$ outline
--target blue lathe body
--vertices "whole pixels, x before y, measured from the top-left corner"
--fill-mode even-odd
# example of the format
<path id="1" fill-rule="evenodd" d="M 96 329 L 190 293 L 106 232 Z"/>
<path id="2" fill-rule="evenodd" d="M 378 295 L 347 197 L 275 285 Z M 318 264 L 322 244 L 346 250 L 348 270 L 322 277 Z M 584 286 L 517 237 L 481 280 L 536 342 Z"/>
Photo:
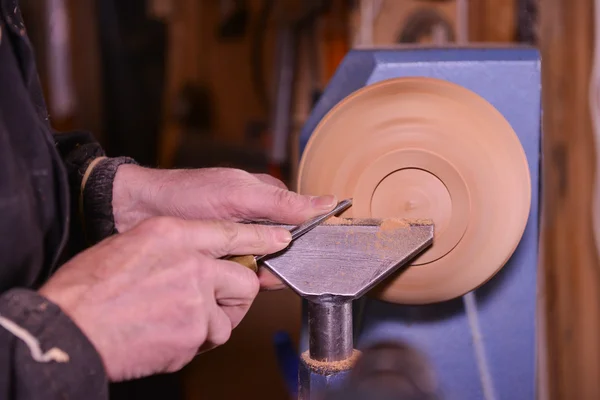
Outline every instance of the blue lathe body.
<path id="1" fill-rule="evenodd" d="M 441 303 L 421 306 L 409 306 L 386 303 L 369 298 L 362 299 L 364 308 L 355 317 L 355 345 L 357 349 L 382 340 L 398 339 L 409 343 L 428 357 L 438 378 L 443 398 L 449 400 L 499 399 L 524 400 L 534 399 L 536 395 L 536 330 L 538 270 L 540 158 L 541 130 L 541 79 L 539 53 L 533 49 L 504 49 L 450 48 L 446 49 L 393 49 L 353 50 L 346 56 L 309 117 L 301 133 L 300 148 L 302 152 L 317 125 L 332 108 L 348 95 L 365 86 L 391 78 L 406 77 L 430 77 L 446 80 L 464 87 L 482 96 L 504 116 L 517 134 L 528 160 L 532 190 L 530 214 L 524 234 L 516 250 L 500 272 L 466 299 L 460 298 Z M 308 338 L 304 329 L 301 351 L 308 349 Z"/>

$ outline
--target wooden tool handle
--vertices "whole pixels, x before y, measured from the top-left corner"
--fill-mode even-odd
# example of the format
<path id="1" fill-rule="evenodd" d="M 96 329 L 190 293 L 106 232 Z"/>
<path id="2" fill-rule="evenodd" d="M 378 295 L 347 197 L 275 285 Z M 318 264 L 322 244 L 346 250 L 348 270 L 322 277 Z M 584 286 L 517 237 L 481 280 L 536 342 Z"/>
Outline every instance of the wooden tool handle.
<path id="1" fill-rule="evenodd" d="M 258 266 L 254 256 L 252 255 L 247 255 L 243 256 L 234 256 L 227 258 L 228 261 L 232 261 L 237 263 L 250 269 L 256 273 L 258 272 Z"/>

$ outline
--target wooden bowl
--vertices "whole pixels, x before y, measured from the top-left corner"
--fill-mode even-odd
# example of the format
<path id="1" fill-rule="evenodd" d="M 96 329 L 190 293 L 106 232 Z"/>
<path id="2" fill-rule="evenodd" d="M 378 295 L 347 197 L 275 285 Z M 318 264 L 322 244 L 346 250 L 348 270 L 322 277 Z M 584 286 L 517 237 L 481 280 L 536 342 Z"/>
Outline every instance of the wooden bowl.
<path id="1" fill-rule="evenodd" d="M 434 244 L 408 266 L 370 293 L 385 301 L 406 304 L 423 304 L 444 301 L 460 296 L 480 286 L 496 274 L 513 254 L 524 232 L 530 209 L 531 192 L 529 169 L 524 151 L 510 124 L 491 104 L 470 90 L 446 81 L 430 78 L 417 77 L 391 79 L 362 88 L 345 98 L 326 115 L 312 134 L 300 162 L 298 181 L 298 192 L 311 195 L 334 194 L 340 199 L 352 197 L 355 204 L 342 216 L 384 218 L 389 217 L 433 219 L 435 226 Z"/>

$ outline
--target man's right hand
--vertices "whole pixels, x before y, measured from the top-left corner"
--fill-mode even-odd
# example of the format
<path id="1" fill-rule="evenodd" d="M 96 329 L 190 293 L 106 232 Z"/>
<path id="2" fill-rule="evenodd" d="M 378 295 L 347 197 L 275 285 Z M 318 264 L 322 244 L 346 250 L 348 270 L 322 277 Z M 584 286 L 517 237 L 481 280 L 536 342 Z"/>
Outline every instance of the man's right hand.
<path id="1" fill-rule="evenodd" d="M 40 290 L 41 294 L 59 306 L 80 328 L 95 346 L 103 361 L 110 379 L 116 381 L 138 378 L 159 373 L 173 372 L 183 367 L 198 353 L 223 344 L 247 312 L 259 289 L 258 277 L 250 270 L 220 258 L 227 255 L 268 254 L 284 249 L 291 240 L 289 232 L 281 228 L 225 222 L 199 221 L 187 221 L 166 217 L 148 220 L 127 232 L 109 238 L 75 257 L 61 268 Z"/>

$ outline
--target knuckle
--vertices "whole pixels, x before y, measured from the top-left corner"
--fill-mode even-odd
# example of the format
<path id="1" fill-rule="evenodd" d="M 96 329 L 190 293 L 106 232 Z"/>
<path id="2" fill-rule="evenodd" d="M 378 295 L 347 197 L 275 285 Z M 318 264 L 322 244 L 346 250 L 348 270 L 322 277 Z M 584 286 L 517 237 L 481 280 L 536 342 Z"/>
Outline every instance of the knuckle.
<path id="1" fill-rule="evenodd" d="M 286 190 L 277 190 L 275 193 L 274 198 L 275 206 L 278 208 L 289 208 L 290 206 L 294 204 L 294 199 L 290 192 Z"/>
<path id="2" fill-rule="evenodd" d="M 236 168 L 233 168 L 229 170 L 233 177 L 237 177 L 247 179 L 247 178 L 251 178 L 252 176 L 250 173 L 244 170 Z"/>
<path id="3" fill-rule="evenodd" d="M 306 206 L 304 199 L 300 196 L 293 192 L 288 190 L 278 189 L 274 196 L 275 208 L 293 212 L 301 210 Z"/>
<path id="4" fill-rule="evenodd" d="M 170 236 L 178 231 L 179 226 L 178 222 L 175 218 L 160 216 L 162 217 L 156 217 L 146 220 L 141 226 L 145 233 L 152 236 Z"/>
<path id="5" fill-rule="evenodd" d="M 252 176 L 259 180 L 277 180 L 277 178 L 271 176 L 265 173 L 256 173 L 252 174 Z"/>
<path id="6" fill-rule="evenodd" d="M 255 225 L 250 225 L 249 228 L 251 231 L 252 236 L 251 237 L 251 244 L 253 248 L 262 248 L 266 246 L 273 241 L 272 236 L 271 230 L 266 227 Z"/>
<path id="7" fill-rule="evenodd" d="M 222 324 L 219 328 L 215 330 L 214 334 L 212 336 L 211 340 L 215 345 L 220 346 L 224 344 L 230 339 L 232 331 L 231 326 L 227 326 L 226 324 Z"/>
<path id="8" fill-rule="evenodd" d="M 272 185 L 276 187 L 280 188 L 284 190 L 288 190 L 288 189 L 284 182 L 270 175 L 261 173 L 252 175 L 262 182 L 266 184 Z"/>
<path id="9" fill-rule="evenodd" d="M 223 222 L 219 224 L 220 226 L 220 231 L 226 243 L 231 244 L 236 242 L 239 236 L 239 228 L 237 224 L 228 222 Z"/>
<path id="10" fill-rule="evenodd" d="M 237 186 L 245 186 L 254 179 L 251 174 L 243 170 L 239 169 L 232 168 L 227 170 L 223 177 L 223 179 L 229 180 L 230 184 Z"/>

